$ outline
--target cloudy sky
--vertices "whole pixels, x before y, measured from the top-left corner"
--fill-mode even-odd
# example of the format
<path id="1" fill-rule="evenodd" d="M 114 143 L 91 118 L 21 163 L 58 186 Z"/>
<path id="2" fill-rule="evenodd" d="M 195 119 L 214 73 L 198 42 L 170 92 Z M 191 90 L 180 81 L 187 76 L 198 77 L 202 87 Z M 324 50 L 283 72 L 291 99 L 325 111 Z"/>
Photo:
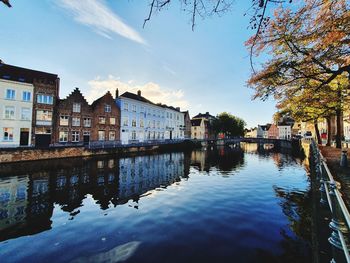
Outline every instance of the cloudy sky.
<path id="1" fill-rule="evenodd" d="M 243 118 L 248 123 L 248 127 L 270 122 L 275 109 L 274 102 L 251 101 L 252 91 L 245 85 L 250 73 L 248 52 L 243 43 L 253 32 L 247 29 L 249 18 L 243 16 L 252 1 L 236 1 L 229 13 L 219 17 L 213 17 L 203 20 L 198 18 L 194 33 L 191 29 L 190 18 L 175 1 L 171 6 L 156 16 L 143 28 L 143 20 L 149 13 L 149 0 L 51 0 L 29 1 L 11 0 L 13 8 L 9 9 L 4 5 L 0 5 L 1 32 L 0 37 L 0 57 L 5 63 L 58 74 L 61 80 L 60 98 L 65 98 L 75 87 L 79 87 L 90 102 L 102 95 L 108 90 L 113 92 L 118 87 L 120 92 L 141 90 L 144 96 L 155 102 L 160 102 L 190 110 L 191 115 L 208 111 L 214 115 L 226 111 Z"/>

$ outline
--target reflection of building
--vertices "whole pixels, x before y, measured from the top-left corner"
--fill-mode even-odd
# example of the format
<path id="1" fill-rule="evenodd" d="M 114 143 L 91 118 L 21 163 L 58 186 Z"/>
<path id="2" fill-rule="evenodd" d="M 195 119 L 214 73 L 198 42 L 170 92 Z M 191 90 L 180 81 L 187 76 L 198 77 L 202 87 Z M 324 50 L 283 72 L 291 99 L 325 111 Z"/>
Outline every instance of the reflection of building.
<path id="1" fill-rule="evenodd" d="M 136 195 L 139 196 L 148 191 L 162 186 L 166 186 L 178 181 L 185 176 L 184 171 L 184 153 L 168 153 L 170 154 L 155 155 L 121 159 L 120 162 L 120 167 L 119 186 L 120 190 L 119 194 L 119 198 L 124 199 L 129 199 Z"/>
<path id="2" fill-rule="evenodd" d="M 237 148 L 221 147 L 220 148 L 211 150 L 210 148 L 205 151 L 201 150 L 196 150 L 192 151 L 191 156 L 191 166 L 197 167 L 200 171 L 204 171 L 209 172 L 211 167 L 217 167 L 221 172 L 225 172 L 232 171 L 244 165 L 243 150 L 239 147 Z"/>
<path id="3" fill-rule="evenodd" d="M 0 231 L 1 231 L 11 226 L 15 225 L 24 221 L 26 216 L 26 212 L 28 202 L 28 198 L 27 189 L 29 180 L 28 176 L 14 176 L 9 179 L 6 179 L 0 182 Z"/>
<path id="4" fill-rule="evenodd" d="M 102 210 L 107 209 L 111 204 L 116 205 L 127 203 L 129 199 L 138 200 L 142 194 L 159 187 L 165 187 L 187 177 L 190 163 L 184 160 L 184 153 L 174 153 L 118 159 L 109 157 L 88 160 L 76 159 L 49 161 L 42 161 L 39 166 L 38 163 L 27 163 L 15 168 L 9 164 L 4 170 L 0 170 L 0 175 L 6 174 L 10 171 L 14 171 L 20 175 L 14 175 L 9 179 L 0 183 L 0 241 L 19 236 L 32 234 L 41 232 L 51 228 L 51 219 L 54 208 L 54 204 L 58 204 L 63 211 L 70 213 L 70 216 L 76 216 L 87 195 L 91 195 Z M 19 176 L 25 172 L 27 176 Z"/>

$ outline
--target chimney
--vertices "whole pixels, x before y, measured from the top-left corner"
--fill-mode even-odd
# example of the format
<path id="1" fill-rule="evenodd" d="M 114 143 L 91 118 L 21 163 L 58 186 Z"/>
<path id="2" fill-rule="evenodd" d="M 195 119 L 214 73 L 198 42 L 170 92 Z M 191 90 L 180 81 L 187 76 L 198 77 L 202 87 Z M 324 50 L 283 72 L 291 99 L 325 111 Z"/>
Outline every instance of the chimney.
<path id="1" fill-rule="evenodd" d="M 141 90 L 138 90 L 137 93 L 138 96 L 141 97 Z"/>
<path id="2" fill-rule="evenodd" d="M 206 115 L 209 115 L 209 112 L 206 112 Z"/>
<path id="3" fill-rule="evenodd" d="M 115 98 L 116 100 L 119 96 L 119 92 L 118 87 L 115 92 Z"/>
<path id="4" fill-rule="evenodd" d="M 176 107 L 176 110 L 179 111 L 180 111 L 180 107 Z"/>

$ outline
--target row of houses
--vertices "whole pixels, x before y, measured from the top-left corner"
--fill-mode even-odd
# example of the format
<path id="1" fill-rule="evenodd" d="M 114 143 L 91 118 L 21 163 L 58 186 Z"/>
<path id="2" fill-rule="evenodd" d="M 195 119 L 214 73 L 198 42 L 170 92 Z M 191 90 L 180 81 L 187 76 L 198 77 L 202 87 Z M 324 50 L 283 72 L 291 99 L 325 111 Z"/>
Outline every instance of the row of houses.
<path id="1" fill-rule="evenodd" d="M 161 140 L 192 139 L 207 139 L 211 137 L 210 124 L 215 117 L 208 113 L 195 115 L 191 121 L 189 111 L 182 111 L 178 108 L 159 103 L 154 103 L 142 96 L 141 91 L 136 94 L 128 92 L 121 94 L 116 90 L 114 96 L 109 92 L 89 104 L 79 89 L 75 88 L 66 98 L 60 99 L 59 95 L 60 81 L 58 75 L 19 67 L 11 65 L 0 63 L 0 130 L 2 134 L 0 140 L 0 147 L 36 146 L 41 147 L 70 144 L 87 143 L 94 141 L 112 141 L 125 144 L 139 142 Z"/>
<path id="2" fill-rule="evenodd" d="M 300 125 L 297 123 L 291 118 L 287 117 L 283 118 L 282 118 L 276 123 L 278 124 L 271 123 L 273 124 L 258 125 L 258 127 L 257 128 L 253 128 L 249 130 L 246 130 L 245 137 L 256 138 L 260 138 L 283 139 L 290 139 L 294 136 L 300 133 Z"/>

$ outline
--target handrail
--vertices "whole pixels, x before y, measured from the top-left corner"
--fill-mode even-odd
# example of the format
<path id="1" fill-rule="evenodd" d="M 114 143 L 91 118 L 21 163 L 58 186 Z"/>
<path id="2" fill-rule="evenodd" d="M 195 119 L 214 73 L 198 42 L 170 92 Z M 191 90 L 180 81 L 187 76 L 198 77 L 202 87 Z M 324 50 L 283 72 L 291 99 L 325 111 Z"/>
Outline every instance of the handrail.
<path id="1" fill-rule="evenodd" d="M 341 220 L 346 222 L 340 222 L 346 224 L 346 228 L 345 232 L 343 227 L 338 227 L 338 225 L 330 223 L 330 227 L 335 231 L 337 235 L 333 235 L 328 239 L 332 245 L 339 244 L 341 245 L 346 261 L 346 262 L 350 263 L 350 257 L 348 248 L 350 244 L 348 244 L 347 240 L 344 236 L 344 233 L 348 233 L 350 229 L 350 214 L 348 209 L 346 206 L 341 193 L 339 190 L 339 182 L 335 181 L 333 176 L 327 165 L 326 160 L 320 151 L 317 145 L 313 139 L 310 145 L 310 153 L 314 155 L 315 166 L 318 167 L 318 159 L 321 166 L 321 168 L 323 167 L 327 178 L 323 177 L 323 173 L 321 171 L 321 184 L 323 184 L 326 194 L 329 207 L 332 213 L 332 221 L 339 223 Z M 335 199 L 333 197 L 333 204 L 330 194 L 329 186 L 332 186 L 331 190 Z M 338 211 L 344 216 L 344 221 L 342 218 L 338 218 Z M 339 239 L 336 239 L 338 235 Z M 332 262 L 335 262 L 334 258 Z"/>

